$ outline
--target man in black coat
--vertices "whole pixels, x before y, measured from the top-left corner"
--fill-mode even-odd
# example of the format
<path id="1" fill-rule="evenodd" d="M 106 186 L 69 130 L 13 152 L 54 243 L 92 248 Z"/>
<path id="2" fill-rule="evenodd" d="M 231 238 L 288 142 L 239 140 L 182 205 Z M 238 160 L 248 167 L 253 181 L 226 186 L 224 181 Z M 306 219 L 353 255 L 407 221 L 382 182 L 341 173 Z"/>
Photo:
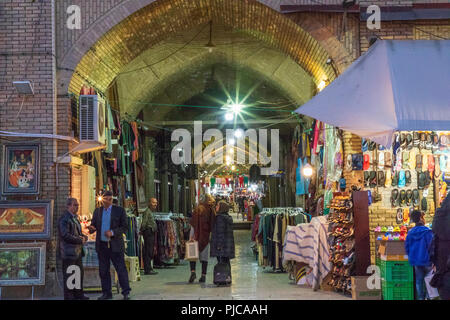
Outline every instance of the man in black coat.
<path id="1" fill-rule="evenodd" d="M 99 271 L 101 282 L 103 295 L 97 299 L 102 300 L 108 300 L 112 299 L 112 295 L 110 267 L 111 260 L 117 272 L 124 300 L 129 300 L 129 294 L 131 290 L 129 283 L 128 272 L 126 268 L 124 257 L 125 247 L 123 237 L 128 228 L 125 210 L 121 207 L 112 205 L 113 195 L 111 191 L 106 191 L 103 195 L 103 206 L 95 210 L 93 214 L 93 218 L 89 227 L 90 234 L 96 232 L 96 249 L 99 260 Z"/>
<path id="2" fill-rule="evenodd" d="M 450 194 L 448 194 L 441 206 L 441 208 L 437 209 L 434 218 L 432 225 L 432 230 L 434 234 L 434 238 L 431 255 L 431 259 L 435 267 L 436 273 L 432 280 L 437 288 L 441 299 L 444 300 L 450 300 Z"/>
<path id="3" fill-rule="evenodd" d="M 84 271 L 82 263 L 82 258 L 84 254 L 83 244 L 87 241 L 88 237 L 82 234 L 82 229 L 77 215 L 79 206 L 77 199 L 73 198 L 68 198 L 66 204 L 67 209 L 58 221 L 59 244 L 61 257 L 63 266 L 64 296 L 64 300 L 88 300 L 90 299 L 83 294 L 83 281 Z M 77 274 L 77 268 L 78 266 L 79 274 L 79 279 L 69 277 Z"/>

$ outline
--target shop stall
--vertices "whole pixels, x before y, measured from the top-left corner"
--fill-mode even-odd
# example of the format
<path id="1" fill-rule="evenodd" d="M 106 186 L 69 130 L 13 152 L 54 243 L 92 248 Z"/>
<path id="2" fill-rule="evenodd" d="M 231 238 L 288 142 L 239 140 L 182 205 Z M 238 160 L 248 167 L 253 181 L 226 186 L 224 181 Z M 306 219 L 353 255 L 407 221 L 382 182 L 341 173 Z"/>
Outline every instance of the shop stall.
<path id="1" fill-rule="evenodd" d="M 447 186 L 449 179 L 449 160 L 450 94 L 448 89 L 450 61 L 448 54 L 450 41 L 404 41 L 378 40 L 374 45 L 338 78 L 315 97 L 295 111 L 360 136 L 344 137 L 344 175 L 348 180 L 338 184 L 342 190 L 351 188 L 365 190 L 368 196 L 370 229 L 371 263 L 381 266 L 383 281 L 383 299 L 414 299 L 413 284 L 410 278 L 411 267 L 407 265 L 403 244 L 409 229 L 413 226 L 409 218 L 413 209 L 423 210 L 428 227 L 432 221 L 434 213 L 448 193 Z M 391 275 L 400 270 L 407 278 L 395 279 Z M 350 177 L 354 178 L 353 187 L 349 184 Z"/>

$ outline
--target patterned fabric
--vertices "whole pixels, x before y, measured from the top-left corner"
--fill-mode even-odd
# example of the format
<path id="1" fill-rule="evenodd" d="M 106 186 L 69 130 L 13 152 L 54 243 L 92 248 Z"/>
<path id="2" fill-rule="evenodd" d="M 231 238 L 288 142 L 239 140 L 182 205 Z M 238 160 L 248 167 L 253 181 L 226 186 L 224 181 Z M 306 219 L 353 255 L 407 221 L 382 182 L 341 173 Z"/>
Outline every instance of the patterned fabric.
<path id="1" fill-rule="evenodd" d="M 287 229 L 285 242 L 283 248 L 283 264 L 289 261 L 294 261 L 306 263 L 312 268 L 313 280 L 312 286 L 315 291 L 319 289 L 320 285 L 331 269 L 331 262 L 329 262 L 329 245 L 327 239 L 328 222 L 326 217 L 321 216 L 319 217 L 314 217 L 309 224 L 302 224 L 295 226 L 289 226 Z"/>

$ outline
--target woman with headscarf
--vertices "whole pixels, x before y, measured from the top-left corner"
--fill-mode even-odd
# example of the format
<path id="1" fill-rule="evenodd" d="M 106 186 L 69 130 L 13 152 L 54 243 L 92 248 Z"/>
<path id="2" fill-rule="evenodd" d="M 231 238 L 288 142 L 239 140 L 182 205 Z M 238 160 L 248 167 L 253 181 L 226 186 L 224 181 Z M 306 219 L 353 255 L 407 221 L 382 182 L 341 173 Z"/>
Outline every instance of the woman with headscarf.
<path id="1" fill-rule="evenodd" d="M 213 257 L 217 257 L 218 263 L 226 263 L 231 268 L 230 263 L 230 259 L 235 258 L 235 248 L 233 228 L 233 221 L 232 217 L 228 214 L 229 210 L 229 205 L 224 201 L 220 201 L 216 206 L 216 216 L 214 226 L 212 231 L 211 244 L 211 251 L 210 255 Z"/>
<path id="2" fill-rule="evenodd" d="M 436 269 L 435 275 L 432 281 L 434 286 L 437 287 L 441 300 L 450 300 L 450 194 L 448 194 L 441 206 L 441 208 L 437 209 L 432 225 L 432 230 L 434 234 L 434 249 L 431 255 L 431 259 Z"/>
<path id="3" fill-rule="evenodd" d="M 200 196 L 200 203 L 194 211 L 190 223 L 191 227 L 190 240 L 198 241 L 199 251 L 199 259 L 202 264 L 202 275 L 198 282 L 205 282 L 209 257 L 209 245 L 211 232 L 214 222 L 214 208 L 215 200 L 210 194 L 204 194 Z M 191 284 L 196 278 L 196 261 L 191 261 L 190 263 L 191 275 L 189 281 Z"/>

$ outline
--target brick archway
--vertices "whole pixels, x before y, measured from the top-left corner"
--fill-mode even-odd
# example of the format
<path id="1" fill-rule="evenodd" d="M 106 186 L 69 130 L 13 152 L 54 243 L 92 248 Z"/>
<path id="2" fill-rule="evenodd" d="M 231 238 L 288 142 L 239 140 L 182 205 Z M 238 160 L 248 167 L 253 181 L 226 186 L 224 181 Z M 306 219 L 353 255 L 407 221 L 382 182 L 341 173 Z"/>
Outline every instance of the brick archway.
<path id="1" fill-rule="evenodd" d="M 334 71 L 325 61 L 331 56 L 317 40 L 292 20 L 276 11 L 277 4 L 273 1 L 266 1 L 271 7 L 252 0 L 161 0 L 155 1 L 145 0 L 143 1 L 125 1 L 110 12 L 108 19 L 104 18 L 91 26 L 76 42 L 61 60 L 59 67 L 64 68 L 58 72 L 58 89 L 63 93 L 68 91 L 77 93 L 82 85 L 88 81 L 101 90 L 105 90 L 120 70 L 145 50 L 167 38 L 170 34 L 187 30 L 213 20 L 244 32 L 253 37 L 262 41 L 288 55 L 306 71 L 317 83 L 328 78 L 331 82 L 335 77 Z"/>

